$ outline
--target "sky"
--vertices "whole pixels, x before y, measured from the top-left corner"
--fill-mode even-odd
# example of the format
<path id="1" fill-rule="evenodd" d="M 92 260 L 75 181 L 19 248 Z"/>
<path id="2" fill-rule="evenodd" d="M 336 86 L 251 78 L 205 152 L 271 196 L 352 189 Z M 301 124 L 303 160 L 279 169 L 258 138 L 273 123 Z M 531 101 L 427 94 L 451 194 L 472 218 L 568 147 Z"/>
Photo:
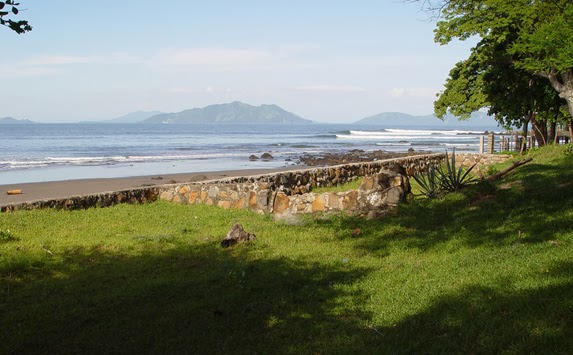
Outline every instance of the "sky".
<path id="1" fill-rule="evenodd" d="M 401 112 L 417 115 L 431 114 L 436 93 L 442 89 L 449 72 L 455 63 L 468 57 L 471 43 L 460 42 L 442 46 L 433 42 L 435 24 L 418 4 L 407 4 L 400 0 L 298 0 L 280 1 L 258 0 L 206 0 L 136 1 L 20 0 L 20 14 L 12 19 L 27 19 L 34 30 L 21 36 L 4 27 L 0 28 L 2 51 L 0 58 L 0 117 L 8 116 L 40 122 L 70 122 L 110 119 L 138 110 L 172 112 L 215 104 L 239 101 L 253 105 L 274 104 L 302 117 L 320 122 L 348 123 L 383 112 Z"/>

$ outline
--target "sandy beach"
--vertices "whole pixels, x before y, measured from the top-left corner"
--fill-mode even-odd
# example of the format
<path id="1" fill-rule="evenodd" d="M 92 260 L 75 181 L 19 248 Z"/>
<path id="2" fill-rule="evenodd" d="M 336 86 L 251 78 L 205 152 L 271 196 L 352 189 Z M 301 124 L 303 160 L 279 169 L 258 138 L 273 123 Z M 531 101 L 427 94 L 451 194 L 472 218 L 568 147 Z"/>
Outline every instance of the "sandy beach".
<path id="1" fill-rule="evenodd" d="M 217 179 L 221 179 L 229 177 L 262 175 L 279 171 L 294 170 L 304 168 L 291 166 L 282 168 L 266 169 L 235 170 L 225 171 L 169 174 L 115 178 L 87 179 L 42 182 L 0 185 L 0 205 L 6 205 L 23 202 L 47 199 L 62 198 L 73 196 L 85 195 L 158 185 L 199 181 Z M 21 190 L 22 194 L 8 195 L 6 192 L 10 190 Z"/>
<path id="2" fill-rule="evenodd" d="M 247 169 L 167 174 L 146 175 L 140 176 L 112 178 L 98 178 L 11 184 L 0 184 L 0 205 L 6 205 L 23 202 L 77 196 L 107 192 L 112 192 L 141 187 L 219 179 L 230 177 L 261 175 L 281 171 L 297 170 L 321 166 L 330 166 L 340 164 L 380 160 L 412 155 L 429 152 L 416 152 L 390 153 L 378 150 L 367 152 L 360 150 L 354 150 L 341 153 L 326 153 L 319 155 L 311 154 L 300 156 L 300 165 L 294 165 L 261 169 Z M 21 194 L 10 195 L 6 193 L 11 190 L 22 190 Z"/>

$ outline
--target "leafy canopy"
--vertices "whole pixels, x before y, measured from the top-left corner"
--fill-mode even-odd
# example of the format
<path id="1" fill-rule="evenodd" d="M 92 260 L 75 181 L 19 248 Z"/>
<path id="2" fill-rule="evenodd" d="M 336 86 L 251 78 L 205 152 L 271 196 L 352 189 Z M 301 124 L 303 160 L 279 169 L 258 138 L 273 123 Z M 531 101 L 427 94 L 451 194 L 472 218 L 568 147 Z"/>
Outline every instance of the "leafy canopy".
<path id="1" fill-rule="evenodd" d="M 12 16 L 17 16 L 20 12 L 19 8 L 20 3 L 17 3 L 13 0 L 6 0 L 4 1 L 0 1 L 0 24 L 9 28 L 19 34 L 23 34 L 32 30 L 32 28 L 26 20 L 19 20 L 17 21 L 7 17 Z"/>
<path id="2" fill-rule="evenodd" d="M 479 40 L 468 59 L 460 62 L 451 70 L 443 91 L 435 103 L 435 113 L 441 117 L 448 111 L 464 118 L 474 111 L 486 108 L 505 126 L 516 124 L 529 112 L 537 112 L 546 116 L 557 117 L 563 104 L 568 104 L 570 112 L 573 116 L 573 2 L 566 0 L 543 1 L 521 0 L 453 0 L 440 2 L 441 16 L 435 31 L 435 41 L 443 45 L 455 39 L 464 40 L 477 36 Z"/>

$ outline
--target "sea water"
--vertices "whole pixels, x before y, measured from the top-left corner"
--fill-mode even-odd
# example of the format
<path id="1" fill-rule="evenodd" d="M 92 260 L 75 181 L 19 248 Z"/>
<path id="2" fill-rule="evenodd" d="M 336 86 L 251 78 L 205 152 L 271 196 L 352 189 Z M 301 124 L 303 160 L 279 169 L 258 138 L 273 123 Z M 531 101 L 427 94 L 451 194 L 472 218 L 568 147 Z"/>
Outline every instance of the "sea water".
<path id="1" fill-rule="evenodd" d="M 307 154 L 335 153 L 358 149 L 367 151 L 380 150 L 391 152 L 404 152 L 408 150 L 440 152 L 454 148 L 458 151 L 477 151 L 479 147 L 479 137 L 491 127 L 474 127 L 470 129 L 434 129 L 369 126 L 346 124 L 269 125 L 163 124 L 25 124 L 17 125 L 5 124 L 0 126 L 0 185 L 5 184 L 91 178 L 104 178 L 162 174 L 251 169 L 277 168 L 296 164 L 299 156 Z M 248 160 L 251 155 L 260 156 L 268 151 L 274 158 L 270 160 Z"/>

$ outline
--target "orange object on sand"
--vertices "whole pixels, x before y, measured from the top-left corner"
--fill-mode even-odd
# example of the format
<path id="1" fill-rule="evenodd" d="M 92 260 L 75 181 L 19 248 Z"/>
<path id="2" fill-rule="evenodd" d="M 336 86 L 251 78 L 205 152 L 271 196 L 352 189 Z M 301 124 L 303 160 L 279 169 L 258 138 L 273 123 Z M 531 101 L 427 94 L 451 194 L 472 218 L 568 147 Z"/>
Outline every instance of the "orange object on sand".
<path id="1" fill-rule="evenodd" d="M 17 189 L 13 190 L 8 190 L 7 193 L 9 195 L 13 195 L 22 194 L 22 190 L 20 189 Z"/>

